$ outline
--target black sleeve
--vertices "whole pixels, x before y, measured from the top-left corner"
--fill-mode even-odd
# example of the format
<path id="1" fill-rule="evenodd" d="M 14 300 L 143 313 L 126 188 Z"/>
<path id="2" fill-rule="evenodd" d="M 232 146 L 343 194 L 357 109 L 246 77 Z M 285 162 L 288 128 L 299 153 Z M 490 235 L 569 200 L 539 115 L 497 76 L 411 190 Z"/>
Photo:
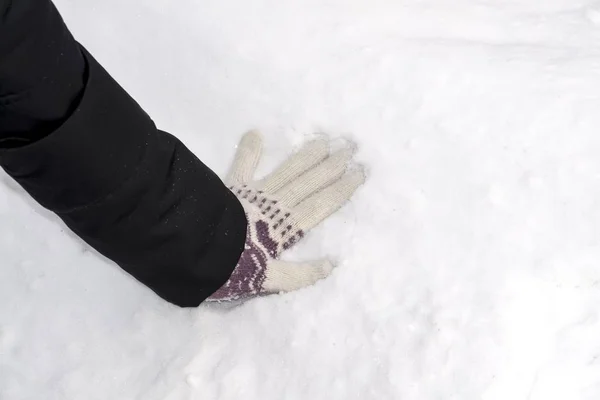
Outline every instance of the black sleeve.
<path id="1" fill-rule="evenodd" d="M 247 223 L 241 205 L 215 174 L 196 157 L 175 137 L 159 130 L 141 108 L 110 76 L 92 56 L 72 38 L 50 0 L 0 0 L 0 139 L 0 164 L 36 201 L 56 214 L 85 241 L 165 299 L 180 306 L 197 306 L 227 281 L 243 250 Z M 38 67 L 22 68 L 30 62 L 45 68 L 39 72 Z M 54 50 L 42 49 L 50 41 Z"/>

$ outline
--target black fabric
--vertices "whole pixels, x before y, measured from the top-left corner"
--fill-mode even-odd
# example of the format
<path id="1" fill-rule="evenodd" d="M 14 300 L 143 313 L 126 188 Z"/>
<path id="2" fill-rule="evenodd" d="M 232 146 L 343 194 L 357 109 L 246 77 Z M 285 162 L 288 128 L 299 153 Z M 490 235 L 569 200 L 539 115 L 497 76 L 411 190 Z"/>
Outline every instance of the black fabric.
<path id="1" fill-rule="evenodd" d="M 58 127 L 61 121 L 70 113 L 83 89 L 85 81 L 85 63 L 78 46 L 50 1 L 14 0 L 0 0 L 0 144 L 4 147 L 17 146 L 34 141 L 48 134 Z"/>
<path id="2" fill-rule="evenodd" d="M 0 119 L 0 132 L 9 142 L 0 142 L 0 165 L 40 204 L 56 213 L 81 238 L 165 299 L 180 306 L 197 306 L 227 281 L 243 250 L 247 223 L 240 203 L 212 171 L 203 164 L 175 137 L 159 130 L 139 106 L 110 76 L 91 55 L 71 38 L 58 13 L 48 0 L 15 0 L 20 4 L 29 3 L 28 7 L 38 7 L 48 14 L 38 19 L 22 19 L 20 23 L 30 25 L 20 31 L 19 40 L 11 38 L 12 46 L 0 45 L 0 49 L 9 51 L 0 54 L 0 89 L 11 88 L 8 97 L 18 93 L 15 89 L 24 81 L 34 99 L 23 103 L 37 106 L 18 116 L 35 125 L 25 132 L 1 126 L 15 109 L 0 102 L 0 114 L 9 116 Z M 21 71 L 9 68 L 20 63 L 9 59 L 14 55 L 43 62 L 42 56 L 55 60 L 56 54 L 27 54 L 17 49 L 21 42 L 28 43 L 28 32 L 44 29 L 42 33 L 32 34 L 70 42 L 56 48 L 78 48 L 67 59 L 62 52 L 58 75 L 64 75 L 64 81 L 76 82 L 67 88 L 62 84 L 39 89 L 37 84 L 44 85 L 33 76 L 21 76 Z M 11 33 L 11 10 L 6 7 L 7 0 L 0 0 L 4 6 L 0 43 Z M 14 137 L 23 138 L 26 144 L 15 146 Z M 79 90 L 73 90 L 82 75 L 84 84 Z M 31 70 L 23 68 L 22 73 L 31 74 Z M 53 123 L 59 125 L 48 132 Z"/>

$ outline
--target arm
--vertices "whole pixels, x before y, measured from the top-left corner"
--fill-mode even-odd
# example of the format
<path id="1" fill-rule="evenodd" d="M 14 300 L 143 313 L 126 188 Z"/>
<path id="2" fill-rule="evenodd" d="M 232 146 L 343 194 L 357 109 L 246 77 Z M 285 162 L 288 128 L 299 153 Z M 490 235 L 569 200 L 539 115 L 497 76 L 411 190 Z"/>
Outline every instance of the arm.
<path id="1" fill-rule="evenodd" d="M 217 290 L 228 280 L 243 250 L 247 226 L 246 218 L 240 203 L 213 172 L 204 165 L 174 136 L 156 129 L 151 119 L 86 50 L 73 39 L 50 0 L 0 0 L 0 165 L 39 203 L 56 214 L 86 242 L 166 300 L 181 306 L 196 306 Z"/>

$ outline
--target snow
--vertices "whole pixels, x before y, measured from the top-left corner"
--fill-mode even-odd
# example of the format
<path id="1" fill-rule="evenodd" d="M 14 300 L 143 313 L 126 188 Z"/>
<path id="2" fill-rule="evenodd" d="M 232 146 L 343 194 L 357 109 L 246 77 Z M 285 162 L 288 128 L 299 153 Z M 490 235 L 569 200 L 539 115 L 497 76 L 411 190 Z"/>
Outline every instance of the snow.
<path id="1" fill-rule="evenodd" d="M 32 202 L 3 174 L 0 194 L 0 400 L 46 399 L 275 400 L 335 399 L 588 400 L 600 398 L 600 54 L 600 2 L 584 0 L 251 0 L 147 0 L 57 0 L 57 4 L 75 35 L 135 97 L 162 128 L 178 135 L 205 163 L 223 174 L 241 134 L 251 127 L 261 128 L 268 142 L 264 172 L 316 131 L 353 139 L 360 145 L 359 160 L 368 166 L 370 179 L 349 205 L 314 232 L 289 257 L 293 259 L 335 258 L 339 264 L 330 278 L 300 292 L 254 300 L 238 307 L 182 310 L 165 303 L 86 246 L 51 215 Z"/>

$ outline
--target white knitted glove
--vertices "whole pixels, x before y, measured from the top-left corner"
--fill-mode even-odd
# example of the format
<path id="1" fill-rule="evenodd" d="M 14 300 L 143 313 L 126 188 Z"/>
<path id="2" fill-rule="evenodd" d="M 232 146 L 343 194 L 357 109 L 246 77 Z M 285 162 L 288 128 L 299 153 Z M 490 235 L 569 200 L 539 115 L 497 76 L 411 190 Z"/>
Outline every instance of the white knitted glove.
<path id="1" fill-rule="evenodd" d="M 341 207 L 366 180 L 362 167 L 346 171 L 355 148 L 348 146 L 330 155 L 328 140 L 320 139 L 309 142 L 298 152 L 287 159 L 279 168 L 262 180 L 252 180 L 259 160 L 262 146 L 261 135 L 256 132 L 249 132 L 241 140 L 226 182 L 229 187 L 240 200 L 247 214 L 248 226 L 246 246 L 236 267 L 227 283 L 207 300 L 217 301 L 237 300 L 265 294 L 292 291 L 312 284 L 330 274 L 333 266 L 326 259 L 314 262 L 298 263 L 279 260 L 281 253 L 296 244 L 307 232 Z"/>

